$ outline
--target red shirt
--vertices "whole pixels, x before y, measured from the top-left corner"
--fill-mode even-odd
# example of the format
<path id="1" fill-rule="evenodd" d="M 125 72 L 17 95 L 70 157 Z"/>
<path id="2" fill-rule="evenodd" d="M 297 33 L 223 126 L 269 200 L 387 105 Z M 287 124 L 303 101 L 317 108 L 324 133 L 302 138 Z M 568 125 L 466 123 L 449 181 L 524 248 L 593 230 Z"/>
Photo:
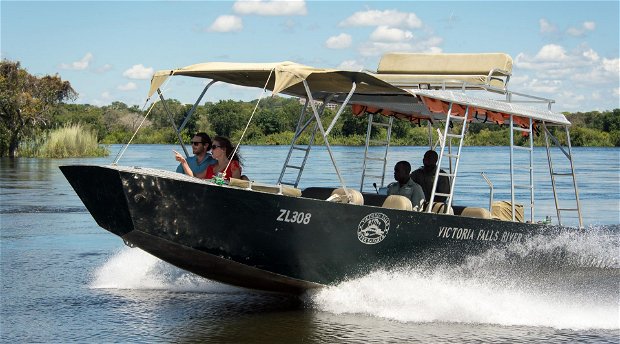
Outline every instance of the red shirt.
<path id="1" fill-rule="evenodd" d="M 228 166 L 228 167 L 225 172 L 225 179 L 228 180 L 231 178 L 233 172 L 237 170 L 241 173 L 241 167 L 238 161 L 236 160 L 232 160 Z M 206 172 L 205 179 L 210 179 L 214 177 L 215 175 L 214 169 L 217 164 L 213 164 L 208 166 Z"/>

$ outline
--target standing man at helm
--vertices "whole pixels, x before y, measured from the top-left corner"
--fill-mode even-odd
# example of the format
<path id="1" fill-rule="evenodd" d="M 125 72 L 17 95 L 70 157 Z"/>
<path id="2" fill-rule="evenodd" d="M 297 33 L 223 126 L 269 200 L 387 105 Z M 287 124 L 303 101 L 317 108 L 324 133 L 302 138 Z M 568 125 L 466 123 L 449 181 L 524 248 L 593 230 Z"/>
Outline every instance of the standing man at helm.
<path id="1" fill-rule="evenodd" d="M 210 152 L 212 141 L 210 137 L 204 132 L 199 132 L 194 135 L 191 141 L 193 156 L 187 158 L 186 160 L 194 175 L 202 174 L 207 168 L 209 166 L 218 163 L 212 156 Z M 180 163 L 176 170 L 179 173 L 184 173 L 182 165 Z"/>

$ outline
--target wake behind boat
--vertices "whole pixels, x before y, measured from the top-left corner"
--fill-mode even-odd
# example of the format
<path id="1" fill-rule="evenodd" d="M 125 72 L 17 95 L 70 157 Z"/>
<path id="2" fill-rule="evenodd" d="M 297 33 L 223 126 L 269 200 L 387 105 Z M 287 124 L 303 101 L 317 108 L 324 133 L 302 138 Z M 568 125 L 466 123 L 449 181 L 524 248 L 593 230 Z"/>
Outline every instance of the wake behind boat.
<path id="1" fill-rule="evenodd" d="M 421 260 L 453 263 L 490 247 L 523 240 L 549 222 L 537 220 L 535 212 L 533 170 L 533 134 L 545 134 L 549 171 L 558 224 L 570 213 L 575 214 L 582 226 L 581 214 L 568 130 L 570 124 L 563 115 L 550 111 L 552 100 L 509 91 L 507 87 L 511 74 L 512 59 L 506 54 L 387 54 L 382 59 L 376 73 L 312 68 L 290 62 L 263 64 L 235 63 L 205 63 L 174 70 L 159 71 L 153 76 L 149 97 L 157 92 L 161 101 L 166 101 L 159 89 L 170 76 L 187 76 L 211 79 L 176 133 L 180 132 L 210 86 L 216 82 L 269 89 L 273 92 L 304 98 L 305 102 L 289 151 L 278 180 L 270 184 L 233 179 L 224 185 L 162 170 L 112 165 L 100 166 L 71 165 L 60 168 L 99 225 L 122 238 L 128 245 L 138 247 L 174 265 L 207 278 L 242 287 L 276 292 L 297 293 L 364 275 L 375 269 Z M 460 207 L 452 202 L 459 175 L 459 162 L 469 122 L 510 127 L 510 163 L 505 172 L 510 174 L 510 200 L 494 202 L 491 181 L 489 199 L 480 201 L 480 207 Z M 390 196 L 364 191 L 371 182 L 384 186 L 392 124 L 395 119 L 428 125 L 430 149 L 436 147 L 439 159 L 435 175 L 430 201 L 420 206 L 401 196 Z M 354 189 L 343 177 L 329 143 L 330 132 L 348 104 L 356 116 L 368 116 L 365 157 L 360 163 L 360 186 Z M 317 134 L 322 138 L 338 177 L 332 188 L 319 187 L 297 188 Z M 560 204 L 556 178 L 572 185 L 573 205 Z M 324 108 L 332 102 L 341 106 L 329 125 L 324 124 Z M 385 141 L 374 142 L 370 133 L 377 125 L 386 129 Z M 434 188 L 441 177 L 450 179 L 450 192 L 437 193 Z M 552 125 L 564 128 L 565 144 L 548 130 Z M 372 156 L 367 148 L 372 145 L 385 146 L 382 156 Z M 516 165 L 517 154 L 527 156 L 528 166 Z M 303 132 L 312 138 L 307 146 L 297 143 Z M 439 139 L 434 143 L 432 131 L 437 129 Z M 564 161 L 558 161 L 554 151 L 560 151 Z M 517 144 L 516 135 L 528 137 Z"/>

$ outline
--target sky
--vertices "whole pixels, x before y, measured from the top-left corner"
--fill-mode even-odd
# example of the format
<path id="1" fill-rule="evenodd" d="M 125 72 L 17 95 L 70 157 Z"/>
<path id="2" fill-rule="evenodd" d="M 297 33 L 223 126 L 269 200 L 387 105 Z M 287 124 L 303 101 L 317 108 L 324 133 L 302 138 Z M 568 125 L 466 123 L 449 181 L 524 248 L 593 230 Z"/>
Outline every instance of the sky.
<path id="1" fill-rule="evenodd" d="M 2 1 L 0 5 L 0 57 L 18 62 L 32 74 L 39 76 L 58 74 L 63 80 L 68 80 L 80 96 L 75 102 L 100 106 L 116 101 L 142 106 L 145 102 L 151 76 L 157 70 L 177 68 L 201 62 L 268 62 L 291 61 L 316 67 L 375 71 L 382 54 L 389 52 L 464 53 L 505 52 L 514 59 L 513 74 L 508 86 L 510 90 L 555 99 L 554 111 L 603 111 L 620 107 L 619 16 L 620 1 L 281 1 L 256 0 L 252 1 Z M 204 80 L 179 77 L 166 86 L 165 96 L 192 104 L 204 87 Z M 260 90 L 217 84 L 204 96 L 206 101 L 225 99 L 250 100 L 260 97 Z"/>

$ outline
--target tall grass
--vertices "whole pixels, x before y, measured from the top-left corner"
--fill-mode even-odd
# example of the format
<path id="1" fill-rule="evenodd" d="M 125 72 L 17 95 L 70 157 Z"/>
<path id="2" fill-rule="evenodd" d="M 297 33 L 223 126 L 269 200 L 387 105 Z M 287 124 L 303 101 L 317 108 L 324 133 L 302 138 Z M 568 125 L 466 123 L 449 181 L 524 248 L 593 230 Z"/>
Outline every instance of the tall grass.
<path id="1" fill-rule="evenodd" d="M 26 142 L 20 146 L 20 155 L 24 156 L 44 158 L 59 158 L 82 157 L 97 157 L 109 155 L 109 150 L 105 147 L 98 144 L 95 132 L 84 127 L 80 124 L 70 124 L 43 134 L 37 135 L 37 137 Z"/>

